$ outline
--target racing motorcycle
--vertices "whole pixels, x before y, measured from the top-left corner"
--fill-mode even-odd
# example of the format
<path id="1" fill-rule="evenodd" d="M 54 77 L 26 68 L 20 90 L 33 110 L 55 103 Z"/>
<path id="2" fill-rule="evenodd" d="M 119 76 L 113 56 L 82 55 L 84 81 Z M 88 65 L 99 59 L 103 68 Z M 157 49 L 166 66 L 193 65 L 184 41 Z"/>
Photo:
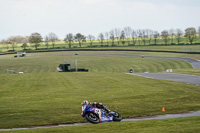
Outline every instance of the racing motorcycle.
<path id="1" fill-rule="evenodd" d="M 86 118 L 86 120 L 94 124 L 97 124 L 103 122 L 119 121 L 121 121 L 122 118 L 121 118 L 120 114 L 114 111 L 109 111 L 109 112 L 104 109 L 100 109 L 95 107 L 92 107 L 87 105 L 83 105 L 82 108 L 82 112 L 81 116 Z M 103 107 L 106 108 L 108 111 L 108 107 L 106 106 Z"/>

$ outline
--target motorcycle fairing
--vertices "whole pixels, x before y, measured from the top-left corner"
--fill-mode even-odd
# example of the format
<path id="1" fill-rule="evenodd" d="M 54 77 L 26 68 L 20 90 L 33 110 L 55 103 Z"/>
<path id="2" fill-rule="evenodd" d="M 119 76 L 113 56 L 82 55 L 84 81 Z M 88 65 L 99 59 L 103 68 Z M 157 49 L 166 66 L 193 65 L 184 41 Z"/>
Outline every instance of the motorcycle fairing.
<path id="1" fill-rule="evenodd" d="M 113 121 L 113 116 L 104 115 L 106 114 L 101 110 L 103 109 L 99 109 L 94 107 L 86 106 L 82 106 L 82 112 L 81 116 L 84 117 L 87 113 L 92 112 L 98 115 L 100 119 L 100 122 L 109 121 Z"/>

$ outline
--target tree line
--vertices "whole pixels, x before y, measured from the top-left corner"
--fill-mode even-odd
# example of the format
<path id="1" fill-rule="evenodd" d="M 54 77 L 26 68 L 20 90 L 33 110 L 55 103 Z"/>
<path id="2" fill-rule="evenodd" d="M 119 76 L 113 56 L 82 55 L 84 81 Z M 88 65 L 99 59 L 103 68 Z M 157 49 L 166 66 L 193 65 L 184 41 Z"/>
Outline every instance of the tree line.
<path id="1" fill-rule="evenodd" d="M 130 27 L 126 27 L 122 29 L 116 28 L 109 31 L 110 32 L 99 33 L 97 37 L 94 37 L 96 36 L 90 34 L 86 36 L 80 33 L 78 33 L 74 35 L 71 33 L 66 34 L 65 38 L 63 39 L 66 43 L 68 46 L 68 48 L 72 48 L 72 43 L 77 42 L 80 48 L 84 42 L 88 42 L 90 47 L 92 47 L 94 42 L 98 41 L 101 45 L 105 45 L 105 44 L 113 46 L 121 44 L 124 46 L 126 42 L 129 46 L 133 46 L 137 43 L 140 45 L 148 45 L 152 44 L 157 45 L 158 43 L 158 39 L 162 39 L 165 45 L 166 44 L 175 44 L 175 40 L 179 45 L 183 39 L 184 38 L 186 38 L 190 44 L 193 44 L 195 40 L 199 37 L 200 39 L 200 28 L 199 26 L 196 30 L 194 27 L 190 27 L 186 28 L 184 33 L 181 29 L 176 29 L 164 30 L 159 33 L 159 32 L 154 30 L 148 29 L 141 29 L 135 30 Z M 33 33 L 29 36 L 12 36 L 7 39 L 3 39 L 0 43 L 2 44 L 6 44 L 7 50 L 10 44 L 13 50 L 14 50 L 16 44 L 22 44 L 23 49 L 25 49 L 28 47 L 28 43 L 32 44 L 33 47 L 37 50 L 41 43 L 43 42 L 47 48 L 47 50 L 51 44 L 52 48 L 56 47 L 55 46 L 55 43 L 59 40 L 58 36 L 54 33 L 50 33 L 43 38 L 40 33 L 34 32 L 36 33 Z"/>

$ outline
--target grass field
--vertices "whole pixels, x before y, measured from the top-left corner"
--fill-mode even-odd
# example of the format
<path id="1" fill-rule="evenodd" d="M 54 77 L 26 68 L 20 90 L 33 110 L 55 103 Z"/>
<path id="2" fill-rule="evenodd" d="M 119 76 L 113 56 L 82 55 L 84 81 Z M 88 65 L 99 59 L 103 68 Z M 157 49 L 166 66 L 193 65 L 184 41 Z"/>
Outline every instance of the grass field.
<path id="1" fill-rule="evenodd" d="M 199 68 L 197 69 L 177 69 L 173 72 L 175 73 L 188 74 L 192 75 L 196 75 L 200 76 L 200 69 Z"/>
<path id="2" fill-rule="evenodd" d="M 8 55 L 0 56 L 1 62 L 1 68 L 0 73 L 5 73 L 7 68 L 8 69 L 12 69 L 16 71 L 22 71 L 27 73 L 31 73 L 36 72 L 34 73 L 45 72 L 57 72 L 56 68 L 60 64 L 64 63 L 63 59 L 69 60 L 73 60 L 77 59 L 78 61 L 78 67 L 83 68 L 88 68 L 90 72 L 128 72 L 130 68 L 133 68 L 134 72 L 163 72 L 167 69 L 183 69 L 191 68 L 191 65 L 183 61 L 177 60 L 162 59 L 138 58 L 130 57 L 110 56 L 106 56 L 107 52 L 78 52 L 79 56 L 73 55 L 77 52 L 48 52 L 46 53 L 28 54 L 27 57 L 21 58 L 13 58 L 13 55 Z M 104 56 L 101 55 L 99 57 L 98 54 L 105 54 Z M 114 52 L 110 52 L 110 53 L 111 54 L 115 54 Z"/>
<path id="3" fill-rule="evenodd" d="M 126 49 L 141 50 L 149 50 L 164 51 L 170 51 L 185 52 L 200 52 L 200 45 L 182 45 L 180 46 L 142 46 L 126 47 L 118 47 L 118 49 Z"/>
<path id="4" fill-rule="evenodd" d="M 1 132 L 4 133 L 86 133 L 91 132 L 102 133 L 114 133 L 118 132 L 123 133 L 169 133 L 199 133 L 200 129 L 200 117 L 188 117 L 186 118 L 178 118 L 174 119 L 158 120 L 141 121 L 133 122 L 123 122 L 115 123 L 117 122 L 99 124 L 95 125 L 89 125 L 73 127 L 61 127 L 55 128 L 37 129 L 24 130 L 16 131 L 11 131 Z"/>
<path id="5" fill-rule="evenodd" d="M 120 113 L 123 117 L 142 116 L 170 113 L 175 113 L 199 110 L 200 106 L 199 102 L 200 100 L 200 86 L 183 83 L 164 80 L 156 80 L 125 74 L 131 67 L 137 72 L 162 72 L 169 68 L 176 70 L 182 69 L 189 70 L 193 70 L 190 64 L 184 61 L 164 59 L 155 59 L 141 58 L 94 55 L 95 52 L 78 52 L 78 55 L 73 55 L 77 52 L 48 52 L 46 53 L 37 53 L 27 54 L 27 57 L 21 58 L 13 58 L 13 55 L 4 55 L 0 56 L 0 124 L 0 128 L 27 127 L 27 126 L 53 124 L 80 122 L 85 122 L 86 120 L 80 116 L 81 110 L 81 102 L 86 99 L 90 101 L 94 101 L 101 102 L 109 106 L 111 110 L 114 110 Z M 63 59 L 78 59 L 78 67 L 88 68 L 90 72 L 86 73 L 82 72 L 72 73 L 60 73 L 56 71 L 56 67 L 63 62 Z M 26 74 L 6 74 L 6 69 L 12 69 L 16 71 L 22 71 Z M 162 112 L 161 110 L 163 106 L 166 108 L 166 112 Z M 106 54 L 106 52 L 100 52 L 102 53 Z"/>

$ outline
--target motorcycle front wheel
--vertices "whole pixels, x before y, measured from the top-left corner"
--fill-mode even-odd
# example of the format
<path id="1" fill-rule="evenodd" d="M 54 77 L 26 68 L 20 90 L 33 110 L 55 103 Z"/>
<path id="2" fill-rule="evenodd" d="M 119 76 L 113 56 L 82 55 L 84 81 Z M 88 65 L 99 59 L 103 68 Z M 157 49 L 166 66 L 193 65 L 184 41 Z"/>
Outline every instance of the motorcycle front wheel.
<path id="1" fill-rule="evenodd" d="M 112 113 L 113 117 L 113 121 L 121 121 L 122 119 L 119 113 L 115 112 Z"/>
<path id="2" fill-rule="evenodd" d="M 90 122 L 94 124 L 98 124 L 100 122 L 98 116 L 94 113 L 89 113 L 87 114 L 86 114 L 85 118 Z"/>

